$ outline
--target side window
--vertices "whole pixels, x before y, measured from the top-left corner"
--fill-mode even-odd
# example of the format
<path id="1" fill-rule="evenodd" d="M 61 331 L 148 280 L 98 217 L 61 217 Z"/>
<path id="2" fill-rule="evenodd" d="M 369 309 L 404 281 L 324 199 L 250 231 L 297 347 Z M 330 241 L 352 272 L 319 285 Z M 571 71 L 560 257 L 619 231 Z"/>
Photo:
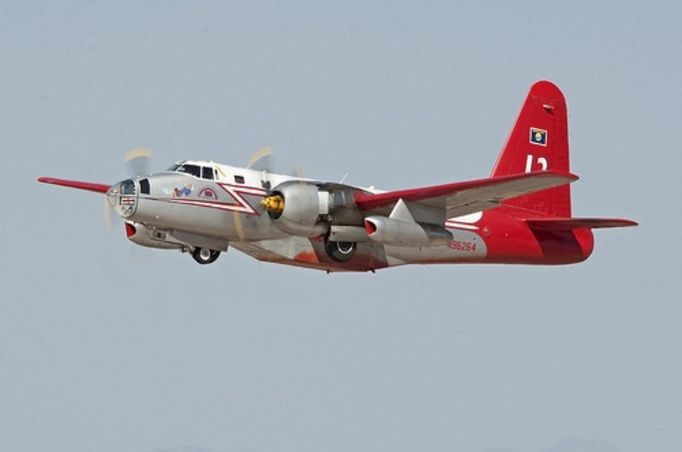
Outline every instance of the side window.
<path id="1" fill-rule="evenodd" d="M 145 178 L 146 179 L 141 179 L 139 182 L 140 188 L 140 193 L 145 194 L 149 195 L 150 193 L 150 185 L 149 180 Z"/>
<path id="2" fill-rule="evenodd" d="M 201 177 L 204 179 L 214 180 L 213 168 L 211 167 L 202 167 L 202 173 Z"/>
<path id="3" fill-rule="evenodd" d="M 245 180 L 243 176 L 239 175 L 235 175 L 234 177 L 234 181 L 239 184 L 244 184 L 245 182 Z"/>

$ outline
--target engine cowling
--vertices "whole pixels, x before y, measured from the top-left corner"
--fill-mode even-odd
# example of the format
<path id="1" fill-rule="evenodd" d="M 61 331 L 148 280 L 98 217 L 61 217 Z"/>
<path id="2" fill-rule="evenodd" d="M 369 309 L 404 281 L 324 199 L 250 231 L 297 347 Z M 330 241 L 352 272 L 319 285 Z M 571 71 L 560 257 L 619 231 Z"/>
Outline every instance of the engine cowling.
<path id="1" fill-rule="evenodd" d="M 311 237 L 322 235 L 326 232 L 326 226 L 320 222 L 320 215 L 328 213 L 329 205 L 329 193 L 322 191 L 315 185 L 311 183 L 296 181 L 282 183 L 274 188 L 271 194 L 264 198 L 261 204 L 268 212 L 270 217 L 277 228 L 286 233 L 300 236 Z"/>
<path id="2" fill-rule="evenodd" d="M 452 234 L 444 228 L 434 225 L 426 224 L 380 216 L 370 216 L 365 218 L 364 224 L 369 238 L 372 240 L 385 245 L 402 246 L 432 246 L 446 244 L 452 240 Z"/>

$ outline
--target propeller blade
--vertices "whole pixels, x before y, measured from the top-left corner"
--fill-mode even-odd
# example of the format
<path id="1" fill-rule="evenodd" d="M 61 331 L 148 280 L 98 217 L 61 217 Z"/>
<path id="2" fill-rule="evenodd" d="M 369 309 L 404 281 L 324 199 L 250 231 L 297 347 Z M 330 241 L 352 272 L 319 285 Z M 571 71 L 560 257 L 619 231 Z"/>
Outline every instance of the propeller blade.
<path id="1" fill-rule="evenodd" d="M 273 163 L 272 161 L 273 151 L 271 146 L 265 146 L 258 149 L 249 157 L 247 164 L 247 168 L 266 171 L 270 171 Z M 241 215 L 235 212 L 232 216 L 235 230 L 240 241 L 244 241 L 245 237 L 244 227 L 241 220 Z"/>
<path id="2" fill-rule="evenodd" d="M 106 198 L 104 200 L 104 210 L 103 214 L 104 222 L 108 229 L 112 229 L 111 208 L 112 210 L 112 208 Z"/>
<path id="3" fill-rule="evenodd" d="M 104 202 L 103 219 L 105 225 L 110 231 L 115 226 L 121 223 L 121 217 L 115 213 L 111 214 L 114 210 L 114 206 L 112 206 L 109 199 L 105 198 Z"/>
<path id="4" fill-rule="evenodd" d="M 301 178 L 305 178 L 305 176 L 303 168 L 300 166 L 295 166 L 292 168 L 291 175 L 293 175 L 294 177 Z"/>
<path id="5" fill-rule="evenodd" d="M 247 163 L 247 168 L 259 169 L 264 170 L 272 170 L 272 160 L 273 152 L 272 147 L 266 146 L 257 150 L 252 154 Z"/>
<path id="6" fill-rule="evenodd" d="M 151 152 L 148 148 L 136 148 L 129 151 L 124 155 L 124 159 L 127 163 L 129 173 L 131 177 L 148 175 L 149 171 Z"/>

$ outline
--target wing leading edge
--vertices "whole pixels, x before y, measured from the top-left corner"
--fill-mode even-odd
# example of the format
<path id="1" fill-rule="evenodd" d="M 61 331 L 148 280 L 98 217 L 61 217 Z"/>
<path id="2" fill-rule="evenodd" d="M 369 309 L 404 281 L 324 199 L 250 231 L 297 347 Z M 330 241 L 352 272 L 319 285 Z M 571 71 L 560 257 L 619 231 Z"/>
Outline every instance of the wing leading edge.
<path id="1" fill-rule="evenodd" d="M 444 210 L 446 218 L 456 217 L 496 207 L 504 200 L 570 183 L 578 179 L 576 175 L 569 173 L 562 173 L 551 171 L 542 171 L 453 183 L 374 194 L 364 193 L 358 193 L 355 199 L 357 206 L 362 210 L 366 211 L 379 208 L 392 206 L 401 199 L 408 202 L 416 202 L 427 206 Z"/>

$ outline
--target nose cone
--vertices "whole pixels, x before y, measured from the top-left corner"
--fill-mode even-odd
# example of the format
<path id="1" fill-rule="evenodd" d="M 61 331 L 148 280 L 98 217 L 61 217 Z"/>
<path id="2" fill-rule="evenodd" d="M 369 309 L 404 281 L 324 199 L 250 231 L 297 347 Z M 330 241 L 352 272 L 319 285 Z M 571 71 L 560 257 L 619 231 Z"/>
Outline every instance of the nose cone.
<path id="1" fill-rule="evenodd" d="M 121 182 L 110 187 L 106 194 L 106 198 L 108 203 L 116 212 L 120 216 L 124 218 L 130 218 L 135 212 L 137 205 L 137 194 L 136 183 L 132 180 L 128 179 Z"/>

